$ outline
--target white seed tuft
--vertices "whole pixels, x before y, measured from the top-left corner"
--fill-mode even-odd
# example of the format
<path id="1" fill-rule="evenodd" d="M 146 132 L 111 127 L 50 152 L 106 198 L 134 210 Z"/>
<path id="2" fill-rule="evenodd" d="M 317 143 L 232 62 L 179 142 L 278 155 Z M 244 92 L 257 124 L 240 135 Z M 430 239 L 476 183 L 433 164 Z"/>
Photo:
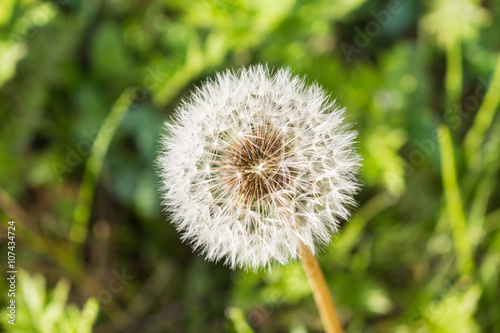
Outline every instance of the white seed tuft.
<path id="1" fill-rule="evenodd" d="M 360 159 L 353 147 L 356 135 L 344 122 L 344 109 L 339 109 L 319 85 L 306 86 L 303 80 L 282 68 L 271 74 L 267 67 L 258 65 L 235 71 L 227 71 L 206 82 L 179 106 L 175 123 L 166 125 L 167 134 L 161 140 L 161 150 L 158 161 L 164 205 L 171 214 L 172 222 L 182 234 L 182 238 L 204 253 L 209 260 L 222 260 L 232 268 L 239 267 L 256 269 L 274 262 L 285 263 L 298 257 L 298 246 L 307 246 L 314 254 L 318 246 L 327 244 L 339 225 L 339 220 L 348 219 L 350 206 L 355 204 L 353 196 L 359 188 L 356 179 Z"/>

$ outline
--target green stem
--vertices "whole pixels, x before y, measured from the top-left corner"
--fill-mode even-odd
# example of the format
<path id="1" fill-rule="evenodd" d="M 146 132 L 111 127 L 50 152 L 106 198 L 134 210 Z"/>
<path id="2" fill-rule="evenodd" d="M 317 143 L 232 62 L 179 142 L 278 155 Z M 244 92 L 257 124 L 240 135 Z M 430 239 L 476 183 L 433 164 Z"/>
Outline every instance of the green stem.
<path id="1" fill-rule="evenodd" d="M 463 74 L 462 67 L 462 58 L 461 45 L 460 41 L 458 41 L 446 49 L 446 91 L 447 103 L 446 107 L 448 111 L 453 109 L 460 110 L 462 109 L 460 108 L 453 107 L 460 104 L 460 97 L 462 93 L 462 78 Z"/>
<path id="2" fill-rule="evenodd" d="M 463 205 L 457 180 L 453 145 L 450 132 L 447 126 L 443 125 L 438 130 L 439 143 L 441 152 L 441 170 L 446 202 L 448 217 L 451 223 L 454 244 L 457 257 L 457 261 L 458 269 L 461 274 L 467 274 L 471 272 L 473 268 L 472 247 L 469 237 L 466 224 L 466 219 L 464 214 Z"/>
<path id="3" fill-rule="evenodd" d="M 109 114 L 100 128 L 92 147 L 90 156 L 87 161 L 74 212 L 72 225 L 69 234 L 69 239 L 74 242 L 80 244 L 84 243 L 87 237 L 87 228 L 91 212 L 92 203 L 94 196 L 97 178 L 102 168 L 104 157 L 108 149 L 115 132 L 118 126 L 133 100 L 133 94 L 131 90 L 125 90 L 113 106 Z"/>
<path id="4" fill-rule="evenodd" d="M 475 118 L 473 125 L 465 137 L 465 149 L 468 165 L 468 169 L 473 171 L 480 169 L 483 160 L 482 155 L 481 146 L 484 140 L 486 133 L 490 127 L 500 103 L 500 57 L 499 55 L 495 68 L 491 82 L 487 92 Z"/>
<path id="5" fill-rule="evenodd" d="M 489 141 L 485 144 L 484 153 L 484 166 L 477 178 L 479 180 L 475 189 L 469 216 L 469 227 L 475 228 L 477 230 L 483 230 L 486 217 L 487 208 L 496 186 L 495 177 L 500 168 L 500 160 L 498 157 L 500 153 L 500 122 L 497 122 L 495 126 L 492 129 L 492 133 Z"/>

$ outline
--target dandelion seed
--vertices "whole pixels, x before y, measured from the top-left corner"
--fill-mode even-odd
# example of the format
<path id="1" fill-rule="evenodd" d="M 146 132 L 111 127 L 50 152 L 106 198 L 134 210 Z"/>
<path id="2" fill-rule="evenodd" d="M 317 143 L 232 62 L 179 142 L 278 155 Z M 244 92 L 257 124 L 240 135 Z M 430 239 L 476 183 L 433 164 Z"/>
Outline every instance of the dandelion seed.
<path id="1" fill-rule="evenodd" d="M 358 189 L 356 176 L 360 160 L 353 147 L 356 134 L 344 122 L 344 111 L 316 84 L 309 86 L 287 69 L 280 69 L 273 73 L 266 67 L 258 65 L 237 71 L 227 71 L 206 82 L 180 105 L 175 123 L 166 125 L 167 134 L 161 140 L 162 150 L 158 159 L 164 206 L 172 215 L 172 221 L 182 234 L 182 239 L 191 243 L 195 249 L 200 249 L 210 261 L 222 260 L 232 268 L 240 267 L 256 269 L 276 262 L 285 263 L 300 256 L 300 247 L 306 247 L 314 254 L 318 247 L 327 244 L 338 229 L 339 221 L 349 217 L 349 207 L 354 205 L 353 195 Z"/>

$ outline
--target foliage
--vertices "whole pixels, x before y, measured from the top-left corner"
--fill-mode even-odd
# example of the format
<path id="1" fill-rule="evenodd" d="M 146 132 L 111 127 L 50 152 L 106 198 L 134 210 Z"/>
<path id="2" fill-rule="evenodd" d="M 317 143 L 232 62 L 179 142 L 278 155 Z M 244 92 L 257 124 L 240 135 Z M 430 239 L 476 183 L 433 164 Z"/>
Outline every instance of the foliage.
<path id="1" fill-rule="evenodd" d="M 59 276 L 66 276 L 73 286 L 68 297 L 77 304 L 96 297 L 101 311 L 93 332 L 321 332 L 319 318 L 305 277 L 298 263 L 259 272 L 232 271 L 218 264 L 208 263 L 179 240 L 179 235 L 160 209 L 154 165 L 157 142 L 163 121 L 170 119 L 176 105 L 192 88 L 218 71 L 255 63 L 290 67 L 293 71 L 321 84 L 344 106 L 359 135 L 359 151 L 364 160 L 362 192 L 358 195 L 359 209 L 318 257 L 348 332 L 453 332 L 457 327 L 472 332 L 500 332 L 499 274 L 500 258 L 500 120 L 499 1 L 324 0 L 143 0 L 103 1 L 63 0 L 4 0 L 0 2 L 0 254 L 6 254 L 7 220 L 16 220 L 16 265 L 36 274 L 27 280 L 37 290 L 44 290 L 41 274 L 55 290 L 57 313 L 75 324 L 82 313 L 73 306 L 62 307 L 69 289 L 66 281 L 55 284 Z M 19 311 L 19 324 L 36 325 L 28 314 Z M 31 332 L 36 328 L 20 325 L 17 332 Z M 0 295 L 2 310 L 7 296 Z"/>
<path id="2" fill-rule="evenodd" d="M 67 304 L 68 296 L 70 289 L 70 285 L 68 279 L 60 279 L 54 289 L 49 292 L 46 289 L 46 282 L 43 276 L 39 274 L 31 276 L 22 269 L 18 276 L 18 295 L 16 298 L 16 316 L 15 325 L 9 324 L 4 321 L 0 322 L 0 327 L 4 328 L 5 332 L 12 333 L 30 332 L 37 333 L 91 333 L 93 325 L 97 317 L 99 306 L 97 300 L 92 298 L 86 301 L 81 311 L 73 304 Z M 1 314 L 2 318 L 6 318 L 8 311 L 4 309 Z"/>

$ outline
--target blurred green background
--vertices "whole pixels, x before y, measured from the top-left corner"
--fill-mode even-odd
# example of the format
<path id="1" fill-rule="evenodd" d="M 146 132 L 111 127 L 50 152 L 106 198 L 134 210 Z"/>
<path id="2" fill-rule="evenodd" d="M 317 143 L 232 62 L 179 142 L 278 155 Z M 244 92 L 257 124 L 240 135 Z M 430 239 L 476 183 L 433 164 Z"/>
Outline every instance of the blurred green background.
<path id="1" fill-rule="evenodd" d="M 7 271 L 7 221 L 16 221 L 17 326 L 7 324 L 7 280 L 0 279 L 0 328 L 8 332 L 92 332 L 120 332 L 321 332 L 321 325 L 309 286 L 299 262 L 261 272 L 232 271 L 222 265 L 207 262 L 179 240 L 179 236 L 160 209 L 154 163 L 163 122 L 170 119 L 178 102 L 195 86 L 218 71 L 256 63 L 268 63 L 272 68 L 284 65 L 325 87 L 346 110 L 359 133 L 359 150 L 365 161 L 361 176 L 364 186 L 357 199 L 361 205 L 318 257 L 347 332 L 500 332 L 500 187 L 500 118 L 497 113 L 500 96 L 500 1 L 450 0 L 423 1 L 301 0 L 107 0 L 1 0 L 0 5 L 0 251 L 2 270 Z"/>

